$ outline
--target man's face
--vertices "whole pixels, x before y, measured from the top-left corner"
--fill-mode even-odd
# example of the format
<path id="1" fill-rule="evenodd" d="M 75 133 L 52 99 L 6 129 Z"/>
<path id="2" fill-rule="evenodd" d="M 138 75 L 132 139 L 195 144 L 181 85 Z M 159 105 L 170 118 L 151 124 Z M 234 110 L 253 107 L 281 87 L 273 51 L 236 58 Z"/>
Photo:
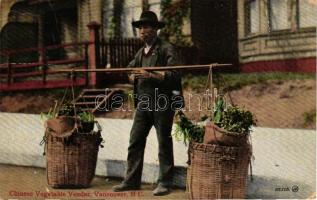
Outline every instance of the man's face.
<path id="1" fill-rule="evenodd" d="M 144 42 L 147 43 L 151 43 L 157 36 L 157 28 L 153 27 L 149 25 L 141 25 L 139 28 L 140 39 Z"/>

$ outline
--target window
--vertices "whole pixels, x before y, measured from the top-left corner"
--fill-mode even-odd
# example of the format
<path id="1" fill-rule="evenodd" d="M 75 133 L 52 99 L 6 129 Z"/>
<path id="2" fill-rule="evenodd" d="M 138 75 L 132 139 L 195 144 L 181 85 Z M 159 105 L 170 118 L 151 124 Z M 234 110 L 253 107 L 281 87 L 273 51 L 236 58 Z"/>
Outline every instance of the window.
<path id="1" fill-rule="evenodd" d="M 317 1 L 315 0 L 299 0 L 299 26 L 300 28 L 305 27 L 316 27 L 317 25 Z"/>
<path id="2" fill-rule="evenodd" d="M 245 4 L 245 23 L 246 31 L 245 29 L 246 35 L 259 32 L 259 4 L 258 0 L 247 0 Z"/>
<path id="3" fill-rule="evenodd" d="M 269 3 L 269 12 L 270 28 L 272 31 L 277 30 L 290 29 L 291 25 L 290 14 L 289 16 L 290 11 L 289 2 L 291 0 L 270 0 Z"/>

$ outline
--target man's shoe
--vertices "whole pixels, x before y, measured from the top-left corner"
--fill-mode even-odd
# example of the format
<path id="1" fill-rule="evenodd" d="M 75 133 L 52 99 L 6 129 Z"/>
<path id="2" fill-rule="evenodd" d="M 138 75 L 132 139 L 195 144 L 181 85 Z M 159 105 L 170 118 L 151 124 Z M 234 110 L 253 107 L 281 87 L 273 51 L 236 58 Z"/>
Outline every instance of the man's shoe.
<path id="1" fill-rule="evenodd" d="M 132 190 L 139 190 L 140 188 L 140 186 L 137 186 L 129 185 L 125 183 L 121 183 L 121 184 L 115 186 L 111 189 L 115 192 L 120 192 Z"/>
<path id="2" fill-rule="evenodd" d="M 166 195 L 170 193 L 170 189 L 167 187 L 159 183 L 155 190 L 152 191 L 154 192 L 152 192 L 154 196 L 161 196 Z"/>

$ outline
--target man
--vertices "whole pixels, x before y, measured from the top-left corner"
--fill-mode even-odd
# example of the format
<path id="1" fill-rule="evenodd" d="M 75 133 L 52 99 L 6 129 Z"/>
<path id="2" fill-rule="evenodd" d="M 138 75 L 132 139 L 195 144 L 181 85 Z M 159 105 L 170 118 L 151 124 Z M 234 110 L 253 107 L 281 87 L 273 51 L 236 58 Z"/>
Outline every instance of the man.
<path id="1" fill-rule="evenodd" d="M 119 185 L 113 187 L 113 191 L 117 192 L 122 191 L 135 190 L 140 189 L 146 139 L 152 126 L 155 127 L 159 145 L 159 174 L 157 187 L 153 192 L 154 195 L 164 195 L 169 193 L 169 189 L 172 183 L 174 162 L 173 157 L 173 146 L 171 132 L 175 110 L 183 107 L 183 99 L 181 95 L 181 80 L 178 71 L 162 71 L 148 72 L 144 70 L 140 73 L 129 76 L 129 78 L 134 84 L 134 97 L 136 108 L 133 125 L 130 134 L 130 138 L 128 150 L 127 167 L 126 175 L 124 181 Z M 132 22 L 133 26 L 139 29 L 140 39 L 146 44 L 136 54 L 134 59 L 130 62 L 129 67 L 166 66 L 181 64 L 172 45 L 164 41 L 157 37 L 157 30 L 165 26 L 164 22 L 158 21 L 156 14 L 151 11 L 144 11 L 141 15 L 139 21 Z"/>

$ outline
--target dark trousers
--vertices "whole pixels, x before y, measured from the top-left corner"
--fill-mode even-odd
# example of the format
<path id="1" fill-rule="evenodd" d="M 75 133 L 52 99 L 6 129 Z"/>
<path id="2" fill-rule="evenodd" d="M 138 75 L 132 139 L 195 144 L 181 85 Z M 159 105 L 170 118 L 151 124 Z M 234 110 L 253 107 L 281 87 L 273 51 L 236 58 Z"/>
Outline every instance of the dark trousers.
<path id="1" fill-rule="evenodd" d="M 158 156 L 159 160 L 159 172 L 158 183 L 168 186 L 172 183 L 173 175 L 174 160 L 173 155 L 173 144 L 171 135 L 171 131 L 173 122 L 173 117 L 175 112 L 170 110 L 164 111 L 141 111 L 137 110 L 135 114 L 134 121 L 130 135 L 129 147 L 128 148 L 127 169 L 126 176 L 124 182 L 130 185 L 140 186 L 143 166 L 144 156 L 144 151 L 147 137 L 152 126 L 154 125 L 156 131 L 159 147 L 159 152 Z"/>

